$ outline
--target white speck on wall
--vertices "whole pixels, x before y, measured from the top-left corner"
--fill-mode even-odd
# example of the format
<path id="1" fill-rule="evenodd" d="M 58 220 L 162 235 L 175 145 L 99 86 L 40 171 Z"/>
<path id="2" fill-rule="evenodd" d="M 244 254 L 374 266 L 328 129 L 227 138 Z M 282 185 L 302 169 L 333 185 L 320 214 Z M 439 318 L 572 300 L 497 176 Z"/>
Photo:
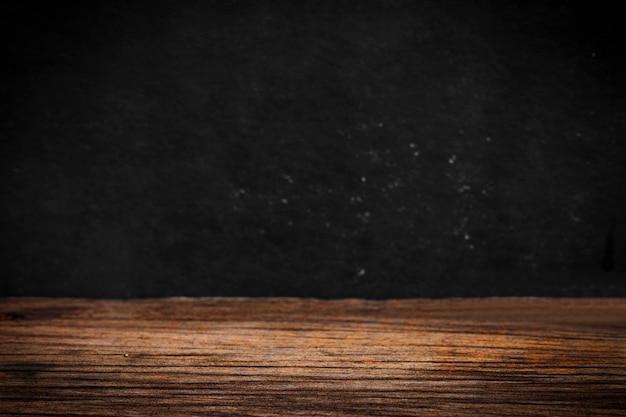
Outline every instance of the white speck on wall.
<path id="1" fill-rule="evenodd" d="M 450 164 L 454 164 L 456 160 L 457 156 L 453 154 L 448 160 L 449 165 Z"/>
<path id="2" fill-rule="evenodd" d="M 360 277 L 364 276 L 366 272 L 365 269 L 361 268 L 360 268 L 357 273 L 358 276 Z"/>
<path id="3" fill-rule="evenodd" d="M 281 201 L 282 204 L 288 204 L 288 199 L 284 198 L 282 198 Z"/>
<path id="4" fill-rule="evenodd" d="M 390 189 L 394 189 L 399 187 L 403 184 L 402 183 L 400 179 L 394 179 L 394 181 L 392 181 L 387 184 L 387 188 Z"/>
<path id="5" fill-rule="evenodd" d="M 470 235 L 469 234 L 465 234 L 464 237 L 465 240 L 469 240 L 470 239 Z"/>
<path id="6" fill-rule="evenodd" d="M 362 213 L 357 213 L 357 218 L 361 221 L 365 223 L 368 223 L 371 219 L 371 213 L 369 212 L 364 212 Z"/>
<path id="7" fill-rule="evenodd" d="M 367 180 L 367 178 L 365 177 L 361 177 L 361 182 L 365 183 Z"/>
<path id="8" fill-rule="evenodd" d="M 492 138 L 488 136 L 489 137 L 487 137 L 484 139 L 488 142 L 491 142 L 492 140 Z"/>

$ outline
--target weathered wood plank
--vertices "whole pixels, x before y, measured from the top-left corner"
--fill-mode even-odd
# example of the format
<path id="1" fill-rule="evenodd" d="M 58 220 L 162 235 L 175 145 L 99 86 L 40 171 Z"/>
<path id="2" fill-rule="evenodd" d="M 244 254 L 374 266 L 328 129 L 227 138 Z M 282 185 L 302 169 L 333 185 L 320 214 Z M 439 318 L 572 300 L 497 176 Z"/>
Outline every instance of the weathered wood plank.
<path id="1" fill-rule="evenodd" d="M 485 299 L 369 301 L 359 300 L 324 301 L 301 299 L 213 299 L 209 298 L 130 301 L 56 299 L 0 299 L 0 415 L 129 416 L 162 415 L 257 416 L 577 416 L 626 415 L 626 299 Z"/>

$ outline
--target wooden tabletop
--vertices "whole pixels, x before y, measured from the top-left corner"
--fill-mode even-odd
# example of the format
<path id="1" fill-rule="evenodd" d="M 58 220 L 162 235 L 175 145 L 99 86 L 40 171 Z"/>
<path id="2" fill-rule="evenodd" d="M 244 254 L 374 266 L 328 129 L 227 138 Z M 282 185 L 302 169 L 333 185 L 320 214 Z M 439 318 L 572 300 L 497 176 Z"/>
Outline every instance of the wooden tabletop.
<path id="1" fill-rule="evenodd" d="M 464 299 L 375 301 L 349 300 L 203 298 L 130 301 L 59 299 L 0 299 L 0 415 L 128 416 L 626 416 L 626 299 Z"/>

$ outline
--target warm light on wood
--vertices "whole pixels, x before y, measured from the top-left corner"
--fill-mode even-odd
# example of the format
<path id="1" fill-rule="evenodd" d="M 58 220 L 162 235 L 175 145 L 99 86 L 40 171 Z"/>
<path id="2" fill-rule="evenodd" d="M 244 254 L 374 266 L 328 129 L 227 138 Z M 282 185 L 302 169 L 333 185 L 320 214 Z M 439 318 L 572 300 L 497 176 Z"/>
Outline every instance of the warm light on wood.
<path id="1" fill-rule="evenodd" d="M 281 299 L 221 299 L 205 298 L 132 301 L 49 299 L 0 299 L 0 415 L 119 416 L 460 416 L 626 416 L 626 299 L 471 299 L 390 301 Z"/>

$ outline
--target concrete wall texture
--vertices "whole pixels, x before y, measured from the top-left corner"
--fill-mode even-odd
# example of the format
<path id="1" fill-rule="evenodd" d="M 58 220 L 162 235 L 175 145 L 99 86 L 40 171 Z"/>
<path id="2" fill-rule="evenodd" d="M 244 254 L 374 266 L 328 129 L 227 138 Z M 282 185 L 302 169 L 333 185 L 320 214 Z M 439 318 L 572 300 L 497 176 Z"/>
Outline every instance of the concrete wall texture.
<path id="1" fill-rule="evenodd" d="M 6 3 L 3 14 L 10 36 L 3 41 L 9 64 L 2 68 L 1 143 L 4 191 L 1 206 L 3 223 L 1 296 L 149 297 L 175 295 L 215 296 L 414 297 L 518 295 L 577 296 L 626 296 L 625 122 L 622 39 L 625 31 L 610 10 L 579 8 L 563 2 L 418 1 L 312 2 L 234 1 L 216 2 L 112 2 L 85 9 L 40 8 L 25 2 Z M 613 230 L 612 271 L 602 270 L 606 235 Z"/>

